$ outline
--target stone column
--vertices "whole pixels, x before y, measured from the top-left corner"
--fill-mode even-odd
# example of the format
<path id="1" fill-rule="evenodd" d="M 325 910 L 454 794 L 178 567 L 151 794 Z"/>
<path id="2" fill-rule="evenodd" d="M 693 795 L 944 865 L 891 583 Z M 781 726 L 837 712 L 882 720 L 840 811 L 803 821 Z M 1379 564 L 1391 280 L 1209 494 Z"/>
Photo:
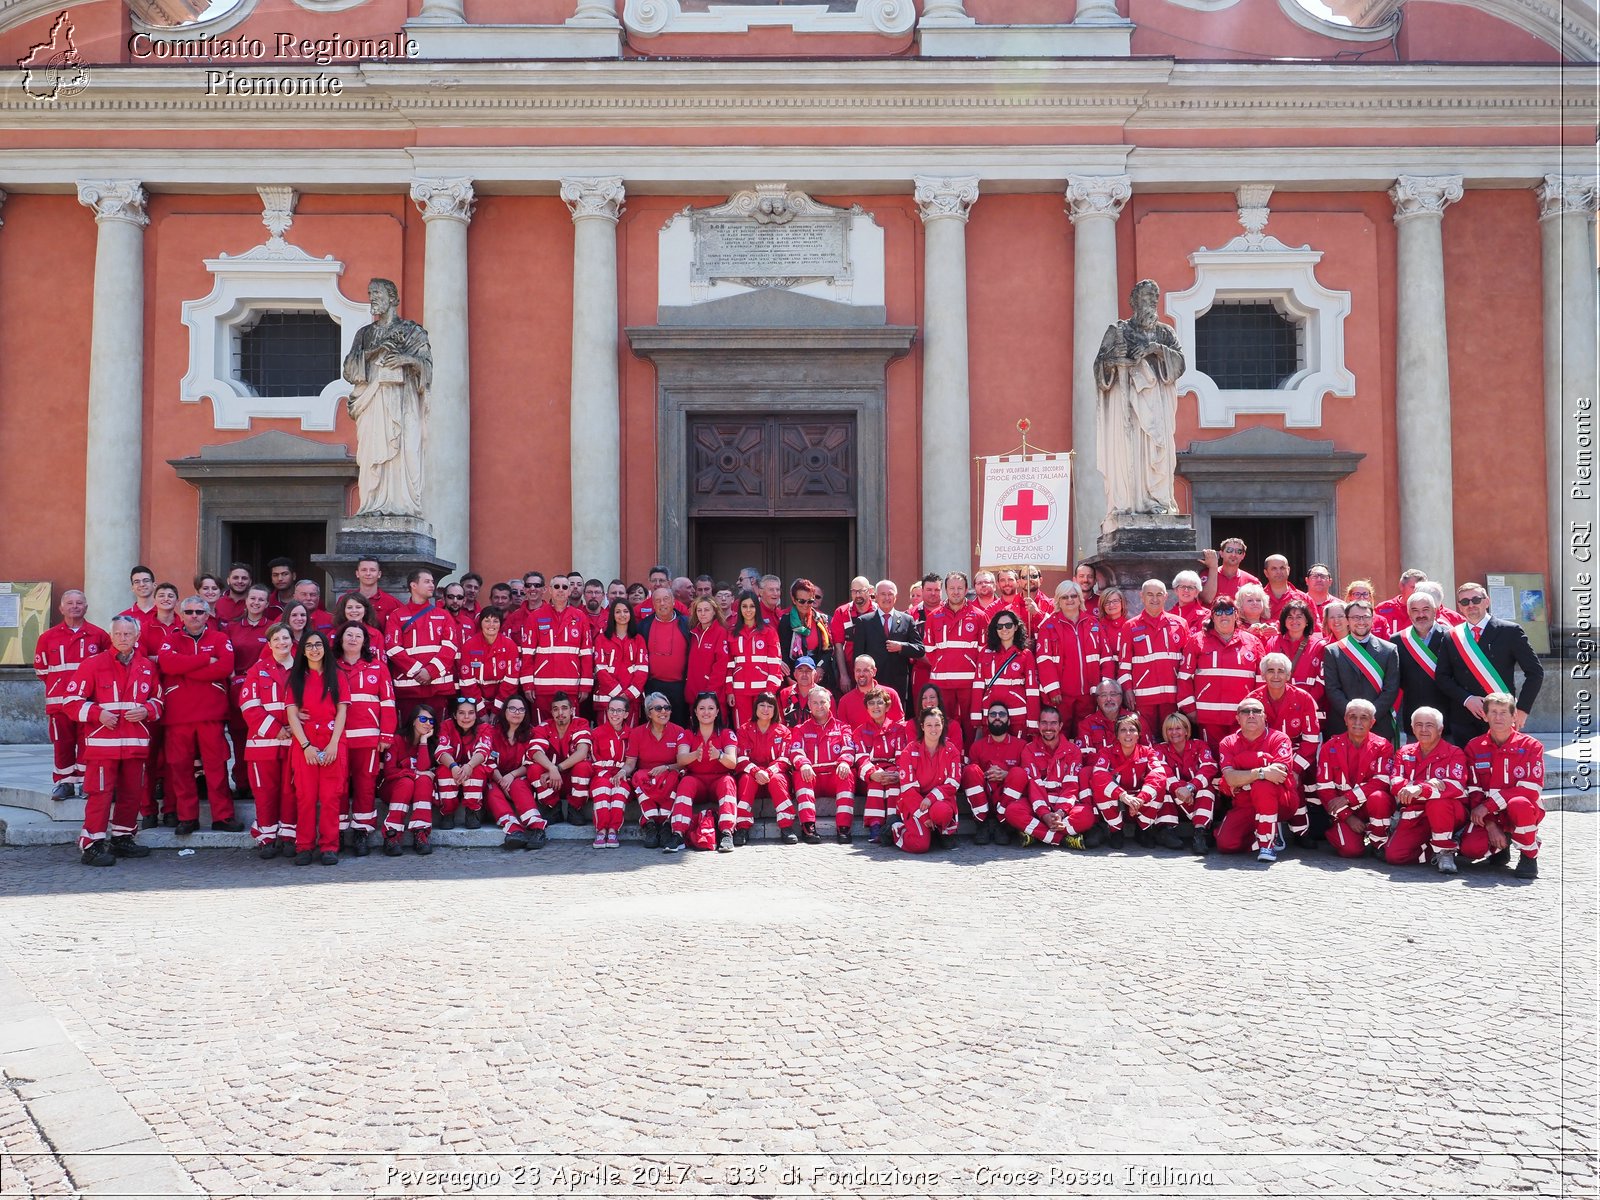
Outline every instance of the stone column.
<path id="1" fill-rule="evenodd" d="M 921 14 L 918 21 L 919 26 L 924 27 L 945 25 L 968 26 L 975 24 L 975 19 L 965 11 L 965 0 L 924 0 Z"/>
<path id="2" fill-rule="evenodd" d="M 562 179 L 561 196 L 571 211 L 574 224 L 573 317 L 570 421 L 570 478 L 580 486 L 573 488 L 570 561 L 575 568 L 603 579 L 621 577 L 620 446 L 618 335 L 617 225 L 626 197 L 621 177 Z"/>
<path id="3" fill-rule="evenodd" d="M 1065 199 L 1073 227 L 1074 265 L 1072 410 L 1073 474 L 1073 555 L 1076 560 L 1093 555 L 1109 507 L 1105 484 L 1098 462 L 1098 395 L 1093 364 L 1106 328 L 1118 319 L 1120 304 L 1117 265 L 1116 222 L 1131 193 L 1131 179 L 1125 175 L 1109 176 L 1069 176 Z"/>
<path id="4" fill-rule="evenodd" d="M 424 302 L 422 323 L 427 330 L 434 363 L 424 438 L 424 504 L 426 517 L 434 528 L 438 555 L 464 572 L 470 563 L 471 425 L 468 317 L 467 235 L 475 201 L 472 181 L 466 178 L 414 179 L 409 194 L 420 210 L 425 226 Z"/>
<path id="5" fill-rule="evenodd" d="M 98 228 L 93 290 L 93 306 L 88 393 L 85 507 L 84 587 L 90 604 L 89 618 L 102 626 L 126 606 L 128 570 L 140 560 L 143 459 L 143 346 L 144 278 L 143 231 L 148 222 L 145 191 L 137 180 L 90 180 L 78 182 L 78 200 L 93 209 Z"/>
<path id="6" fill-rule="evenodd" d="M 1126 23 L 1127 19 L 1120 14 L 1117 9 L 1116 0 L 1077 0 L 1073 25 L 1098 25 Z"/>
<path id="7" fill-rule="evenodd" d="M 616 0 L 577 0 L 574 14 L 564 22 L 568 25 L 581 25 L 608 28 L 621 28 L 616 11 Z"/>
<path id="8" fill-rule="evenodd" d="M 945 573 L 956 569 L 970 573 L 973 557 L 971 481 L 974 475 L 971 453 L 965 224 L 979 193 L 977 176 L 946 177 L 916 176 L 914 194 L 925 228 L 924 273 L 921 499 L 922 569 Z"/>
<path id="9" fill-rule="evenodd" d="M 1595 216 L 1600 181 L 1596 176 L 1548 175 L 1539 189 L 1542 250 L 1544 351 L 1543 359 L 1549 552 L 1548 613 L 1552 632 L 1572 633 L 1575 579 L 1581 571 L 1595 575 L 1592 526 L 1582 547 L 1573 546 L 1578 525 L 1595 520 L 1595 488 L 1592 474 L 1586 486 L 1578 477 L 1580 426 L 1586 425 L 1591 448 L 1596 418 L 1596 382 L 1600 369 L 1596 349 L 1597 318 Z"/>
<path id="10" fill-rule="evenodd" d="M 466 24 L 464 0 L 423 0 L 418 15 L 409 21 L 413 24 Z"/>
<path id="11" fill-rule="evenodd" d="M 1463 177 L 1455 176 L 1401 176 L 1390 191 L 1397 228 L 1397 320 L 1396 416 L 1401 568 L 1419 567 L 1443 585 L 1447 597 L 1453 596 L 1455 584 L 1453 522 L 1454 518 L 1451 424 L 1442 234 L 1443 209 L 1463 196 Z"/>

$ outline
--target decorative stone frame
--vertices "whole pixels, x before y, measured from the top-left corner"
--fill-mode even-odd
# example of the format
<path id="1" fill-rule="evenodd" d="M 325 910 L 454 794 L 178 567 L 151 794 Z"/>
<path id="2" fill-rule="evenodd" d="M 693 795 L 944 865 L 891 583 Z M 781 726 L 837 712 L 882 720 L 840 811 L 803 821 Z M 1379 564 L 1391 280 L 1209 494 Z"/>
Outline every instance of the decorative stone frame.
<path id="1" fill-rule="evenodd" d="M 718 5 L 713 1 L 709 12 L 683 12 L 680 0 L 626 0 L 622 21 L 628 33 L 642 39 L 664 34 L 744 33 L 755 27 L 788 26 L 798 33 L 866 33 L 896 35 L 908 33 L 917 21 L 913 0 L 857 0 L 851 11 L 830 12 L 823 4 Z"/>
<path id="2" fill-rule="evenodd" d="M 1260 426 L 1210 441 L 1194 442 L 1177 455 L 1176 474 L 1189 482 L 1196 533 L 1202 546 L 1214 545 L 1211 522 L 1214 514 L 1310 518 L 1309 562 L 1291 565 L 1302 573 L 1311 560 L 1327 563 L 1338 579 L 1337 484 L 1356 470 L 1364 455 L 1358 452 L 1337 450 L 1333 441 L 1308 439 Z"/>

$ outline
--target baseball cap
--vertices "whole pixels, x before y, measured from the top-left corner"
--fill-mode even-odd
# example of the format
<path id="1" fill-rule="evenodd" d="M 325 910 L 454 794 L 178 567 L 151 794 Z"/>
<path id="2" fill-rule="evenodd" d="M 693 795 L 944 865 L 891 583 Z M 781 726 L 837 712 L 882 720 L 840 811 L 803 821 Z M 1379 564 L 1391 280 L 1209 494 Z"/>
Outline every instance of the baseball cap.
<path id="1" fill-rule="evenodd" d="M 814 670 L 817 669 L 817 664 L 811 656 L 801 656 L 794 664 L 795 669 L 806 667 Z"/>

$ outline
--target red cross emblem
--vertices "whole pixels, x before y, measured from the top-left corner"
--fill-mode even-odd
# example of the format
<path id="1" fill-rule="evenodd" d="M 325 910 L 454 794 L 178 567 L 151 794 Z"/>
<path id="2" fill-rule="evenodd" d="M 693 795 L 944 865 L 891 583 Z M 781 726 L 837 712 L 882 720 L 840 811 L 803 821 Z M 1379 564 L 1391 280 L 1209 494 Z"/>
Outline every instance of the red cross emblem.
<path id="1" fill-rule="evenodd" d="M 1034 524 L 1049 519 L 1052 510 L 1048 504 L 1036 502 L 1034 489 L 1025 488 L 1017 492 L 1014 502 L 1003 506 L 1001 510 L 1002 520 L 1012 524 L 1017 537 L 1029 537 L 1033 535 Z"/>

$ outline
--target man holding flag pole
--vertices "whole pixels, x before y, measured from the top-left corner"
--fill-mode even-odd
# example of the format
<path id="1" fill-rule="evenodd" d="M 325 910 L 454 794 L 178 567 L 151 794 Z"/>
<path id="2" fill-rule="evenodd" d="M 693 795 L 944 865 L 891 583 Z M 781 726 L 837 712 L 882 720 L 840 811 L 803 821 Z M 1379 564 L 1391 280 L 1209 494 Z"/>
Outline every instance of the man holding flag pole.
<path id="1" fill-rule="evenodd" d="M 1459 585 L 1457 596 L 1459 610 L 1466 616 L 1463 623 L 1451 629 L 1438 661 L 1435 679 L 1439 690 L 1449 701 L 1448 740 L 1461 747 L 1489 729 L 1483 698 L 1492 692 L 1516 695 L 1515 729 L 1521 732 L 1543 683 L 1544 671 L 1521 626 L 1491 616 L 1487 587 L 1476 582 Z M 1521 666 L 1525 678 L 1520 693 L 1513 688 L 1515 668 Z"/>

